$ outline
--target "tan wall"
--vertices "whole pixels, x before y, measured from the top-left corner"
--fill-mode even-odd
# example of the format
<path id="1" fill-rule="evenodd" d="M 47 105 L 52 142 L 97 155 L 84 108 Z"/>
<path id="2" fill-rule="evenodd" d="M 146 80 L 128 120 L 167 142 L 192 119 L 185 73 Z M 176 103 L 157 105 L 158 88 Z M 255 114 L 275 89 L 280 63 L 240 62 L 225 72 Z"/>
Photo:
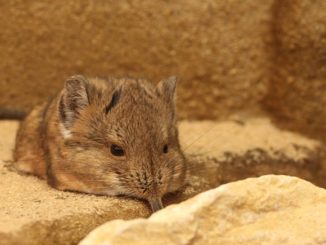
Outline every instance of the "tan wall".
<path id="1" fill-rule="evenodd" d="M 216 0 L 200 1 L 196 0 L 156 1 L 147 0 L 95 1 L 78 0 L 38 1 L 13 0 L 0 2 L 0 108 L 19 109 L 28 110 L 34 105 L 45 100 L 62 86 L 64 79 L 73 74 L 80 73 L 90 76 L 125 75 L 146 77 L 155 81 L 175 73 L 180 79 L 178 94 L 179 100 L 179 117 L 197 119 L 208 118 L 221 119 L 236 111 L 260 108 L 261 104 L 291 128 L 314 132 L 326 132 L 326 113 L 324 109 L 326 104 L 326 41 L 326 1 L 322 0 L 232 0 L 228 1 Z"/>
<path id="2" fill-rule="evenodd" d="M 270 28 L 270 20 L 272 0 L 265 1 L 255 0 L 233 0 L 229 1 L 211 0 L 206 1 L 192 0 L 164 1 L 141 0 L 103 1 L 67 0 L 55 1 L 26 1 L 14 0 L 0 2 L 0 28 L 2 32 L 0 39 L 0 86 L 1 90 L 0 107 L 24 109 L 30 108 L 35 104 L 45 100 L 62 86 L 64 79 L 73 74 L 82 73 L 91 76 L 124 75 L 140 76 L 152 79 L 156 82 L 161 78 L 175 74 L 180 78 L 179 91 L 179 112 L 181 117 L 200 118 L 220 118 L 232 111 L 255 105 L 263 96 L 267 81 L 266 73 L 269 60 L 267 52 Z"/>
<path id="3" fill-rule="evenodd" d="M 313 1 L 309 0 L 285 0 L 277 2 L 275 10 L 275 23 L 274 27 L 275 39 L 275 43 L 274 64 L 270 83 L 270 87 L 266 101 L 267 107 L 277 116 L 278 122 L 290 128 L 306 132 L 313 136 L 317 136 L 322 139 L 326 140 L 326 1 L 322 0 Z"/>

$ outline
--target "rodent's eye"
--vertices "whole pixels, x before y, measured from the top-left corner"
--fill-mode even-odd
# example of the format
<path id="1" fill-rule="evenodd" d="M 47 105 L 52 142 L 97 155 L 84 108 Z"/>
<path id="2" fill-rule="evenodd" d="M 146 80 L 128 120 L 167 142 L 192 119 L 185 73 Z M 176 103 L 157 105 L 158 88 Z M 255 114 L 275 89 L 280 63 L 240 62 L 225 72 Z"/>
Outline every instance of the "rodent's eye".
<path id="1" fill-rule="evenodd" d="M 113 144 L 112 144 L 110 149 L 112 154 L 115 156 L 124 156 L 124 151 L 120 146 Z"/>
<path id="2" fill-rule="evenodd" d="M 163 148 L 163 153 L 168 153 L 168 145 L 166 143 Z"/>

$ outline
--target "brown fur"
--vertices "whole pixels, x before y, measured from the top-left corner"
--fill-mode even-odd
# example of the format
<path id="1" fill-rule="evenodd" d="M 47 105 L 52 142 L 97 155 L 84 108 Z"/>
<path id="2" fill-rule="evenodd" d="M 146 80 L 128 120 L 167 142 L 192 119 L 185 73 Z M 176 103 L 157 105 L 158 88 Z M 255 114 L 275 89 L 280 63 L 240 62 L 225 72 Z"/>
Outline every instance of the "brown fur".
<path id="1" fill-rule="evenodd" d="M 50 185 L 61 190 L 70 190 L 89 193 L 109 195 L 126 195 L 149 200 L 160 200 L 164 194 L 178 190 L 184 184 L 186 168 L 185 159 L 180 149 L 176 125 L 174 95 L 175 91 L 175 79 L 171 78 L 161 81 L 156 88 L 146 81 L 130 79 L 87 79 L 81 76 L 74 76 L 67 81 L 63 90 L 53 99 L 49 103 L 36 107 L 22 123 L 17 135 L 15 154 L 15 165 L 18 170 L 36 175 L 47 180 Z M 125 156 L 114 156 L 110 151 L 111 143 L 123 148 Z M 164 144 L 168 144 L 168 153 L 163 153 Z"/>

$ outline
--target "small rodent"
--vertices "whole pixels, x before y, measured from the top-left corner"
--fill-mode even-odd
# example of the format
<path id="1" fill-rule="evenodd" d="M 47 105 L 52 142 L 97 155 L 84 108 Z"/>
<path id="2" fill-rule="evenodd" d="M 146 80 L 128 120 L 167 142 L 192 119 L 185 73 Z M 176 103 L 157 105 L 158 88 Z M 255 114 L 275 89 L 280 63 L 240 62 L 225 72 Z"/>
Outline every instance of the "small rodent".
<path id="1" fill-rule="evenodd" d="M 146 80 L 126 78 L 95 79 L 88 79 L 80 75 L 76 75 L 67 80 L 64 87 L 59 94 L 46 104 L 34 108 L 21 124 L 16 137 L 15 158 L 15 167 L 20 171 L 32 174 L 47 180 L 48 184 L 57 189 L 104 195 L 124 195 L 148 200 L 153 211 L 163 208 L 161 198 L 167 193 L 176 191 L 184 185 L 186 172 L 186 163 L 185 158 L 180 148 L 176 124 L 175 97 L 176 80 L 174 76 L 161 81 L 156 87 Z"/>

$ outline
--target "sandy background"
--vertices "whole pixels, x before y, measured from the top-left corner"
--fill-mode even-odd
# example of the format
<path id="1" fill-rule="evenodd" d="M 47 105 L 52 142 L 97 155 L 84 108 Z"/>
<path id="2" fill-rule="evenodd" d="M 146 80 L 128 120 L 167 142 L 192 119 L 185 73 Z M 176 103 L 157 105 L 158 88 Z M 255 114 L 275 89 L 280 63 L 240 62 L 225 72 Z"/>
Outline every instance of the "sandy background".
<path id="1" fill-rule="evenodd" d="M 308 133 L 313 136 L 325 139 L 326 131 L 326 114 L 324 109 L 326 102 L 326 2 L 322 0 L 311 1 L 307 0 L 235 0 L 225 1 L 215 0 L 201 1 L 193 0 L 159 1 L 144 0 L 100 1 L 73 0 L 63 1 L 32 1 L 15 0 L 0 2 L 0 27 L 2 31 L 0 39 L 0 114 L 4 109 L 26 111 L 34 105 L 47 99 L 62 87 L 63 81 L 72 74 L 80 73 L 90 76 L 125 75 L 146 77 L 156 82 L 160 79 L 175 74 L 180 78 L 178 89 L 178 105 L 180 118 L 197 119 L 224 119 L 236 111 L 243 110 L 257 111 L 261 108 L 266 109 L 276 118 L 281 125 Z"/>

